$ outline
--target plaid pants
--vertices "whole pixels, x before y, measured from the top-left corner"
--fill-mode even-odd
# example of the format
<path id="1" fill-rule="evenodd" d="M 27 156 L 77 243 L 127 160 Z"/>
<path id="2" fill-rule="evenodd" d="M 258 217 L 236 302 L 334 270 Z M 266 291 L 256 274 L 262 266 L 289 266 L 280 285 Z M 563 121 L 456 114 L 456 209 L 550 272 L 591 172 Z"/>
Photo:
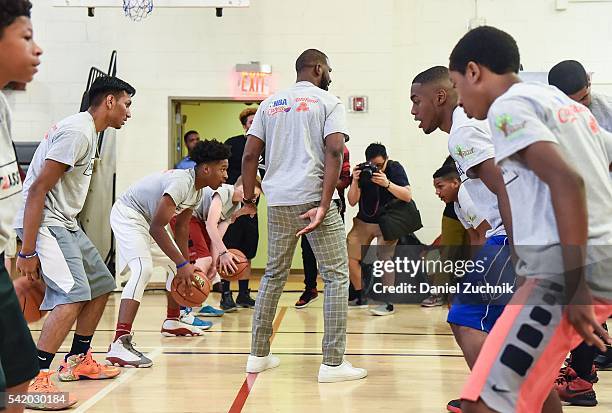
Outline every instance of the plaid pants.
<path id="1" fill-rule="evenodd" d="M 322 343 L 323 364 L 338 365 L 342 363 L 346 344 L 346 325 L 348 306 L 348 258 L 346 246 L 344 224 L 337 208 L 333 202 L 321 225 L 307 236 L 319 266 L 320 273 L 325 285 L 324 292 L 324 335 Z M 307 225 L 308 221 L 299 218 L 300 215 L 317 206 L 318 202 L 303 205 L 268 207 L 268 261 L 265 273 L 261 281 L 256 301 L 252 327 L 252 335 L 251 354 L 257 356 L 267 356 L 270 351 L 270 340 L 273 330 L 272 326 L 279 300 L 288 276 L 293 256 L 298 240 L 295 233 Z"/>

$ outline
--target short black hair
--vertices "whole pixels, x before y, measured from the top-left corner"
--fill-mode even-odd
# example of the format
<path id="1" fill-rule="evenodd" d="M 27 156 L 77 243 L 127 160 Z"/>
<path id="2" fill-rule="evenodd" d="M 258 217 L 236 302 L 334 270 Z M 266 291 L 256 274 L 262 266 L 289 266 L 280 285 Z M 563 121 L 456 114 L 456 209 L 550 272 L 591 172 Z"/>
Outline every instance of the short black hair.
<path id="1" fill-rule="evenodd" d="M 589 77 L 583 65 L 577 61 L 573 60 L 565 60 L 555 65 L 548 73 L 548 83 L 556 87 L 566 94 L 570 95 L 575 93 L 589 85 Z"/>
<path id="2" fill-rule="evenodd" d="M 88 106 L 92 107 L 96 107 L 100 105 L 106 96 L 110 94 L 114 95 L 116 98 L 121 92 L 125 92 L 130 96 L 135 96 L 136 91 L 130 84 L 114 76 L 101 76 L 94 81 L 89 90 L 88 95 Z"/>
<path id="3" fill-rule="evenodd" d="M 366 148 L 365 152 L 365 156 L 367 160 L 369 160 L 373 158 L 378 156 L 382 156 L 385 160 L 388 158 L 387 153 L 385 146 L 381 143 L 379 142 L 375 142 L 377 143 L 372 143 Z"/>
<path id="4" fill-rule="evenodd" d="M 449 72 L 447 67 L 441 66 L 434 66 L 420 73 L 413 79 L 412 83 L 414 84 L 418 83 L 421 84 L 428 84 L 433 82 L 437 82 L 445 80 L 449 80 Z"/>
<path id="5" fill-rule="evenodd" d="M 295 65 L 296 72 L 298 73 L 302 72 L 305 68 L 317 65 L 317 64 L 326 65 L 327 63 L 327 56 L 322 52 L 316 49 L 306 49 L 297 59 Z"/>
<path id="6" fill-rule="evenodd" d="M 231 147 L 213 139 L 214 140 L 205 140 L 198 142 L 189 154 L 191 160 L 195 162 L 198 165 L 202 163 L 207 163 L 221 161 L 229 158 L 231 154 Z"/>
<path id="7" fill-rule="evenodd" d="M 520 55 L 518 47 L 515 40 L 507 33 L 494 27 L 488 26 L 482 26 L 471 30 L 461 38 L 451 53 L 449 61 L 449 69 L 465 75 L 467 64 L 472 61 L 485 67 L 494 73 L 500 75 L 511 73 L 518 73 L 520 66 Z"/>
<path id="8" fill-rule="evenodd" d="M 433 173 L 433 179 L 439 178 L 447 180 L 460 180 L 458 172 L 454 164 L 445 164 Z"/>
<path id="9" fill-rule="evenodd" d="M 184 143 L 186 143 L 188 138 L 193 134 L 200 134 L 196 131 L 194 130 L 190 130 L 184 134 L 183 139 Z"/>
<path id="10" fill-rule="evenodd" d="M 0 38 L 2 37 L 5 28 L 9 26 L 19 17 L 25 17 L 30 18 L 32 5 L 29 0 L 0 0 Z"/>

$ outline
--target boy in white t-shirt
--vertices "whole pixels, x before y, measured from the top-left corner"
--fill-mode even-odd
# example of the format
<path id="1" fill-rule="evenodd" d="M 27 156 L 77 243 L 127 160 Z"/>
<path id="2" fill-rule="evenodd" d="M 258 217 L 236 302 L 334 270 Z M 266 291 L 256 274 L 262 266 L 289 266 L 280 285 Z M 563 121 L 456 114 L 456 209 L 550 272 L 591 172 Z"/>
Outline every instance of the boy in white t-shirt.
<path id="1" fill-rule="evenodd" d="M 202 189 L 207 186 L 217 189 L 227 178 L 227 160 L 231 151 L 227 146 L 214 140 L 198 142 L 190 153 L 190 157 L 197 165 L 191 170 L 171 170 L 150 175 L 133 184 L 114 204 L 111 212 L 110 221 L 117 243 L 117 270 L 122 273 L 128 266 L 131 274 L 122 294 L 115 336 L 106 357 L 107 363 L 123 367 L 152 367 L 152 361 L 132 346 L 132 327 L 145 290 L 155 266 L 163 266 L 171 276 L 179 279 L 178 289 L 190 290 L 195 268 L 190 262 L 188 244 L 190 219 L 194 210 L 202 199 Z M 162 325 L 161 333 L 166 336 L 190 336 L 203 334 L 201 329 L 180 321 L 180 307 L 168 293 L 167 317 Z M 166 227 L 174 217 L 176 221 L 172 238 Z M 158 256 L 156 245 L 165 255 Z"/>
<path id="2" fill-rule="evenodd" d="M 568 352 L 583 340 L 604 350 L 609 338 L 600 324 L 612 314 L 612 288 L 610 254 L 604 248 L 612 243 L 612 184 L 608 175 L 612 156 L 612 139 L 601 128 L 587 108 L 573 101 L 556 88 L 538 83 L 521 83 L 518 73 L 520 62 L 518 47 L 511 36 L 495 27 L 483 26 L 470 31 L 460 40 L 451 53 L 449 66 L 451 79 L 459 93 L 461 102 L 467 114 L 478 119 L 487 119 L 492 130 L 496 161 L 504 171 L 504 179 L 511 207 L 514 245 L 518 257 L 517 274 L 526 278 L 488 337 L 462 394 L 462 412 L 561 412 L 559 397 L 552 389 L 559 368 Z"/>

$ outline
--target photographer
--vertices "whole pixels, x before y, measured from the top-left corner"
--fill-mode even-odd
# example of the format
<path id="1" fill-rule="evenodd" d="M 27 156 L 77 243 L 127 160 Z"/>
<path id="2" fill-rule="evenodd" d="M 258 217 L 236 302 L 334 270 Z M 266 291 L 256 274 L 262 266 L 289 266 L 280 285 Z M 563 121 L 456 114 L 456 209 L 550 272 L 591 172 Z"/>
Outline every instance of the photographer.
<path id="1" fill-rule="evenodd" d="M 353 219 L 353 226 L 347 237 L 350 279 L 356 290 L 357 299 L 349 304 L 352 307 L 363 308 L 367 307 L 367 302 L 362 289 L 362 272 L 361 268 L 362 246 L 369 246 L 373 239 L 377 238 L 377 246 L 386 246 L 385 250 L 391 250 L 386 254 L 390 260 L 393 255 L 393 247 L 397 244 L 397 240 L 384 240 L 379 224 L 379 220 L 382 209 L 393 200 L 398 199 L 408 202 L 412 200 L 412 194 L 408 179 L 404 169 L 400 163 L 389 159 L 384 145 L 380 143 L 372 143 L 366 149 L 365 154 L 367 162 L 357 165 L 353 170 L 353 176 L 347 199 L 350 205 L 354 206 L 359 202 L 359 210 L 357 217 Z M 389 315 L 394 313 L 394 308 L 392 304 L 384 304 L 371 309 L 370 312 L 375 315 Z M 381 255 L 379 250 L 379 259 L 386 259 Z"/>

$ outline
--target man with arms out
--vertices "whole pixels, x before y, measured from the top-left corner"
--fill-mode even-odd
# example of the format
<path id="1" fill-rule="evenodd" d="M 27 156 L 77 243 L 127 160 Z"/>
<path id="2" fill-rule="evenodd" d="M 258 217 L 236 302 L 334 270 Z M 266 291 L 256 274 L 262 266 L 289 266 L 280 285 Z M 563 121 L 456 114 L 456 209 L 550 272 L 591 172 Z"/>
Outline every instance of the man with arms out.
<path id="1" fill-rule="evenodd" d="M 30 382 L 39 372 L 35 346 L 30 332 L 25 321 L 9 275 L 4 266 L 4 253 L 12 231 L 12 224 L 16 213 L 22 202 L 22 186 L 11 134 L 11 115 L 6 97 L 0 91 L 0 327 L 0 410 L 4 409 L 8 412 L 23 412 L 24 404 L 6 404 L 5 395 L 13 395 L 26 393 Z M 27 0 L 0 0 L 0 90 L 11 81 L 26 83 L 30 82 L 37 71 L 42 51 L 34 41 L 32 24 L 30 20 L 31 3 Z"/>
<path id="2" fill-rule="evenodd" d="M 327 56 L 318 50 L 310 49 L 302 53 L 296 61 L 297 82 L 294 86 L 265 100 L 260 106 L 249 131 L 242 166 L 244 185 L 244 213 L 256 214 L 254 189 L 259 157 L 265 146 L 266 172 L 262 185 L 268 202 L 269 249 L 267 269 L 261 281 L 253 319 L 251 354 L 248 359 L 246 372 L 257 373 L 279 366 L 281 360 L 269 353 L 273 321 L 279 299 L 289 273 L 292 257 L 300 235 L 306 234 L 321 270 L 321 275 L 325 283 L 323 358 L 318 377 L 318 382 L 333 382 L 362 379 L 368 374 L 364 369 L 354 368 L 344 357 L 346 342 L 346 322 L 348 306 L 348 273 L 344 226 L 337 205 L 331 201 L 338 198 L 335 188 L 340 175 L 344 143 L 348 136 L 344 106 L 338 98 L 328 92 L 331 68 Z"/>
<path id="3" fill-rule="evenodd" d="M 510 216 L 510 211 L 501 170 L 494 164 L 494 149 L 487 122 L 467 118 L 463 108 L 459 106 L 457 93 L 452 86 L 447 67 L 435 66 L 417 75 L 413 81 L 411 91 L 412 108 L 411 113 L 419 123 L 419 127 L 427 134 L 439 129 L 449 134 L 448 150 L 454 161 L 461 178 L 462 186 L 491 227 L 487 230 L 485 245 L 474 259 L 483 259 L 487 264 L 487 270 L 469 274 L 470 282 L 487 284 L 486 276 L 491 273 L 498 275 L 511 266 L 508 248 L 502 247 L 508 243 L 500 212 L 506 211 L 506 218 Z M 487 336 L 503 310 L 503 306 L 495 304 L 492 297 L 483 296 L 481 300 L 475 301 L 459 293 L 454 296 L 447 320 L 470 368 L 472 368 Z M 450 411 L 458 411 L 460 403 L 458 399 L 447 404 Z M 509 218 L 504 221 L 511 222 Z"/>
<path id="4" fill-rule="evenodd" d="M 189 236 L 189 224 L 194 210 L 202 199 L 202 188 L 209 186 L 215 190 L 225 181 L 229 148 L 214 140 L 197 143 L 190 153 L 191 159 L 197 164 L 193 169 L 181 170 L 175 169 L 150 175 L 133 184 L 113 205 L 110 220 L 117 242 L 117 253 L 118 271 L 122 272 L 129 267 L 131 274 L 122 294 L 115 336 L 106 357 L 108 363 L 123 367 L 151 367 L 153 361 L 134 348 L 132 342 L 132 326 L 154 267 L 162 266 L 167 270 L 169 287 L 175 276 L 179 281 L 179 292 L 184 288 L 189 292 L 196 267 L 190 261 L 188 242 Z M 160 332 L 165 336 L 194 336 L 202 334 L 202 328 L 211 328 L 212 322 L 198 327 L 180 320 L 180 307 L 167 292 L 167 315 Z M 175 216 L 174 237 L 169 234 L 166 228 Z M 157 251 L 157 245 L 165 256 L 154 256 L 153 251 Z"/>
<path id="5" fill-rule="evenodd" d="M 609 257 L 601 246 L 612 244 L 612 184 L 609 177 L 612 142 L 587 109 L 577 104 L 557 89 L 540 83 L 522 83 L 518 76 L 520 56 L 516 43 L 510 35 L 493 27 L 483 26 L 468 32 L 452 50 L 449 67 L 451 78 L 467 114 L 478 119 L 487 119 L 492 130 L 496 161 L 504 171 L 504 179 L 511 207 L 514 245 L 518 256 L 517 274 L 526 278 L 488 337 L 462 394 L 464 412 L 561 412 L 559 397 L 552 389 L 559 367 L 570 349 L 582 340 L 603 350 L 605 346 L 600 336 L 610 341 L 600 324 L 612 313 Z"/>
<path id="6" fill-rule="evenodd" d="M 119 374 L 119 369 L 102 365 L 93 360 L 90 348 L 92 338 L 105 307 L 109 294 L 115 289 L 115 281 L 95 247 L 78 225 L 76 217 L 85 202 L 94 166 L 99 133 L 110 127 L 120 129 L 130 117 L 131 98 L 135 93 L 134 87 L 115 77 L 100 77 L 90 87 L 88 110 L 66 118 L 52 127 L 43 138 L 34 155 L 24 183 L 24 205 L 17 215 L 14 225 L 23 244 L 17 262 L 18 269 L 31 279 L 37 279 L 41 272 L 47 288 L 40 309 L 50 311 L 46 319 L 37 345 L 40 373 L 30 386 L 30 392 L 58 392 L 51 379 L 50 365 L 61 344 L 76 321 L 76 328 L 71 349 L 59 367 L 58 378 L 63 381 L 112 378 Z"/>

